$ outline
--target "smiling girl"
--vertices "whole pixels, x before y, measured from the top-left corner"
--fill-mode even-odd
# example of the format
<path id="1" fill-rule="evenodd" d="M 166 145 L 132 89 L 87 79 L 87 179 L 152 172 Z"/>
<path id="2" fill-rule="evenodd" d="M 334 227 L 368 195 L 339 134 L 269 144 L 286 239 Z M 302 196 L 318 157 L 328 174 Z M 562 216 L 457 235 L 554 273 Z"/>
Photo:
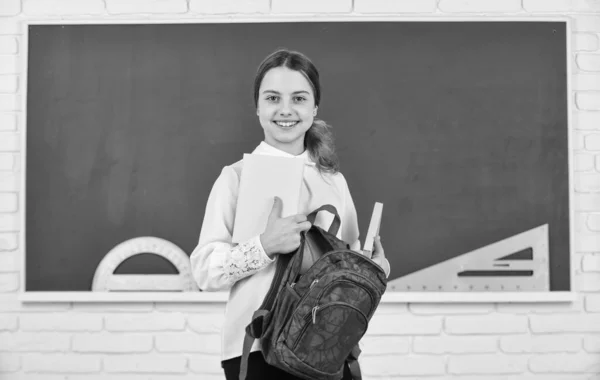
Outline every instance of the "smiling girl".
<path id="1" fill-rule="evenodd" d="M 300 246 L 300 233 L 312 227 L 305 216 L 326 203 L 333 205 L 338 211 L 341 221 L 338 237 L 348 243 L 352 250 L 361 251 L 356 211 L 346 180 L 340 171 L 330 128 L 324 121 L 315 118 L 321 99 L 321 91 L 318 71 L 311 61 L 302 53 L 285 50 L 279 50 L 266 57 L 259 67 L 254 82 L 254 99 L 258 118 L 264 133 L 264 139 L 251 153 L 303 158 L 306 162 L 299 206 L 300 214 L 283 218 L 270 218 L 264 232 L 240 244 L 232 244 L 232 237 L 239 183 L 244 160 L 224 167 L 214 184 L 208 199 L 198 244 L 190 256 L 194 277 L 201 291 L 230 291 L 222 331 L 222 365 L 227 379 L 238 379 L 245 329 L 267 293 L 274 275 L 276 255 L 292 253 Z M 267 364 L 260 353 L 260 344 L 257 339 L 252 347 L 248 363 L 248 379 L 298 379 Z M 389 274 L 389 264 L 385 258 L 383 247 L 377 237 L 372 259 Z M 319 213 L 314 224 L 327 230 L 331 219 L 327 213 Z M 275 214 L 282 208 L 281 201 L 276 199 L 273 208 Z M 350 373 L 346 367 L 343 379 L 350 379 Z"/>

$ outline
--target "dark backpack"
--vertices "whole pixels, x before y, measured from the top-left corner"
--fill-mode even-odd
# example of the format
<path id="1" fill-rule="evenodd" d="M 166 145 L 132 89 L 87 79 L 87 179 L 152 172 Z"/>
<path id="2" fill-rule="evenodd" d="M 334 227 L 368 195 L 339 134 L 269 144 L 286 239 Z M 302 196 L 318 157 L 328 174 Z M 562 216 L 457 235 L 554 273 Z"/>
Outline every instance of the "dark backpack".
<path id="1" fill-rule="evenodd" d="M 383 269 L 365 256 L 349 249 L 349 245 L 336 237 L 340 224 L 340 218 L 334 206 L 325 205 L 309 214 L 307 218 L 313 225 L 309 230 L 302 233 L 300 246 L 293 254 L 278 255 L 276 271 L 270 288 L 260 308 L 254 313 L 251 323 L 247 326 L 240 371 L 240 380 L 245 380 L 250 349 L 255 339 L 260 339 L 262 353 L 266 362 L 300 378 L 316 380 L 336 380 L 342 378 L 346 361 L 355 380 L 361 378 L 357 359 L 360 353 L 358 343 L 364 334 L 386 288 L 387 280 Z M 335 216 L 328 232 L 313 224 L 318 212 L 324 210 L 331 212 Z M 304 273 L 299 275 L 303 256 L 309 254 L 320 258 Z"/>

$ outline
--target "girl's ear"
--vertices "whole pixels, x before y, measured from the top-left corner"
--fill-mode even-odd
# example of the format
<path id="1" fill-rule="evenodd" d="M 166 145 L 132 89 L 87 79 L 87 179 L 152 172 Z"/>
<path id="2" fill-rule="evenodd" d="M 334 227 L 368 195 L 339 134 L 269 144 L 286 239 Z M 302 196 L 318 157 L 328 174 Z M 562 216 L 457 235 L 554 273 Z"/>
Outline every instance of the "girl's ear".
<path id="1" fill-rule="evenodd" d="M 316 116 L 317 114 L 318 107 L 316 105 L 313 111 L 313 116 Z"/>

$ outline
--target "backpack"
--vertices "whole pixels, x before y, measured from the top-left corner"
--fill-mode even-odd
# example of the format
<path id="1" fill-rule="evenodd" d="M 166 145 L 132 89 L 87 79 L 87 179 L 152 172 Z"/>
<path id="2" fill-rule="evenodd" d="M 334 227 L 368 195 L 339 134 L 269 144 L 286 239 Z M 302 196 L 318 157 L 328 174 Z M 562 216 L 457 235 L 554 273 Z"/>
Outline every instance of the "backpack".
<path id="1" fill-rule="evenodd" d="M 350 249 L 349 245 L 336 237 L 340 224 L 340 218 L 334 206 L 324 205 L 306 216 L 313 226 L 302 234 L 300 246 L 294 253 L 278 255 L 276 271 L 270 288 L 261 305 L 246 328 L 240 372 L 240 380 L 245 380 L 250 349 L 255 339 L 260 339 L 263 357 L 267 363 L 300 378 L 316 380 L 335 380 L 343 378 L 344 364 L 347 362 L 354 379 L 361 379 L 360 370 L 357 359 L 360 353 L 358 343 L 364 334 L 386 288 L 387 280 L 383 269 L 367 257 Z M 334 213 L 334 219 L 328 231 L 314 225 L 317 213 L 324 210 Z M 310 254 L 314 257 L 319 257 L 305 273 L 299 275 L 304 255 Z"/>

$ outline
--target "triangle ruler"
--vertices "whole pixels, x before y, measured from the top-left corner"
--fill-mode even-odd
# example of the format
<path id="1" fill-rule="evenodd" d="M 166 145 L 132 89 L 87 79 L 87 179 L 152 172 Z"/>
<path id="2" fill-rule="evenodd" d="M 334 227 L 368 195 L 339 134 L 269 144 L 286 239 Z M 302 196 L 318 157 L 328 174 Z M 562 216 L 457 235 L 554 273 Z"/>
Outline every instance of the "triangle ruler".
<path id="1" fill-rule="evenodd" d="M 549 269 L 548 224 L 546 224 L 439 263 L 388 282 L 388 290 L 397 291 L 429 291 L 440 292 L 511 291 L 549 291 Z"/>

